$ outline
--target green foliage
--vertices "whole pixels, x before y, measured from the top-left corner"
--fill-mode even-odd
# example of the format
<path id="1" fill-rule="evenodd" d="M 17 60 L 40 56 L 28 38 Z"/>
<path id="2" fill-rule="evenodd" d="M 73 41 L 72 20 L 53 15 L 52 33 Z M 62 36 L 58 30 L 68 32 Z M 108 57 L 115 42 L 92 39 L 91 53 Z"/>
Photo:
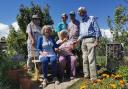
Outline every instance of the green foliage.
<path id="1" fill-rule="evenodd" d="M 17 84 L 17 82 L 12 81 L 7 78 L 7 72 L 11 67 L 12 69 L 13 65 L 15 65 L 7 54 L 5 52 L 4 53 L 2 49 L 0 49 L 0 89 L 19 89 L 19 84 Z"/>
<path id="2" fill-rule="evenodd" d="M 128 66 L 120 66 L 117 72 L 118 73 L 121 75 L 122 75 L 122 76 L 126 81 L 127 83 L 128 81 Z"/>
<path id="3" fill-rule="evenodd" d="M 126 11 L 127 9 L 126 8 L 122 6 L 117 6 L 119 7 L 116 7 L 114 16 L 114 20 L 116 24 L 121 24 L 119 25 L 123 24 L 121 25 L 126 24 L 126 22 L 128 19 L 127 15 L 128 13 Z"/>
<path id="4" fill-rule="evenodd" d="M 128 30 L 126 22 L 127 24 L 128 20 L 128 8 L 123 6 L 117 6 L 115 9 L 114 16 L 114 20 L 111 19 L 109 15 L 107 18 L 107 22 L 108 26 L 110 29 L 113 35 L 115 43 L 116 42 L 122 43 L 125 42 L 126 39 L 124 38 L 128 37 L 124 34 L 128 33 L 126 31 Z"/>
<path id="5" fill-rule="evenodd" d="M 106 56 L 106 45 L 109 41 L 108 42 L 107 38 L 102 37 L 99 41 L 99 46 L 97 47 L 96 54 L 99 56 Z"/>
<path id="6" fill-rule="evenodd" d="M 96 61 L 97 65 L 104 67 L 106 64 L 106 56 L 96 56 Z"/>
<path id="7" fill-rule="evenodd" d="M 24 34 L 21 30 L 15 31 L 14 28 L 9 28 L 11 29 L 7 39 L 8 55 L 9 53 L 10 56 L 15 54 L 18 53 L 22 54 L 27 55 L 26 51 L 27 51 L 26 43 L 25 40 L 26 42 L 26 37 L 25 32 Z"/>

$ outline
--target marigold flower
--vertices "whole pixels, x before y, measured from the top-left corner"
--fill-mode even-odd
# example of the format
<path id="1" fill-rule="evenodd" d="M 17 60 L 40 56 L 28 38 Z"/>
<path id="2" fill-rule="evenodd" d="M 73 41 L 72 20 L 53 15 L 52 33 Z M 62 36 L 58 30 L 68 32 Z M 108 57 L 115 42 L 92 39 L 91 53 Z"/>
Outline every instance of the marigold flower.
<path id="1" fill-rule="evenodd" d="M 108 84 L 110 85 L 112 89 L 116 89 L 117 88 L 115 84 Z"/>

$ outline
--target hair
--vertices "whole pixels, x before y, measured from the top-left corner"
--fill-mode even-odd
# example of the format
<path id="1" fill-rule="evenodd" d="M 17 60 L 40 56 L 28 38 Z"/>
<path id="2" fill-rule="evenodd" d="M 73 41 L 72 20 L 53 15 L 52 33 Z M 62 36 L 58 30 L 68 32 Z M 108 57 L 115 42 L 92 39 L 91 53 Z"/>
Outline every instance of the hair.
<path id="1" fill-rule="evenodd" d="M 65 30 L 61 30 L 60 33 L 60 37 L 63 33 L 67 38 L 69 36 L 68 32 Z"/>
<path id="2" fill-rule="evenodd" d="M 41 34 L 44 34 L 46 29 L 52 30 L 50 29 L 52 28 L 48 25 L 44 25 L 41 30 Z"/>

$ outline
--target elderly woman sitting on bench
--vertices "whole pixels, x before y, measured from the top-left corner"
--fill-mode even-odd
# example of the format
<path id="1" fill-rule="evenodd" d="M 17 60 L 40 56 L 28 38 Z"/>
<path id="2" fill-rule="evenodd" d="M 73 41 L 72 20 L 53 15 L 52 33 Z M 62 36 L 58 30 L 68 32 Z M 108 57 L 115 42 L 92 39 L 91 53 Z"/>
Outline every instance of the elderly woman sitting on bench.
<path id="1" fill-rule="evenodd" d="M 64 78 L 64 68 L 66 68 L 68 77 L 70 77 L 70 79 L 74 79 L 76 75 L 76 62 L 77 64 L 76 60 L 77 58 L 76 57 L 72 52 L 72 51 L 75 47 L 75 43 L 74 45 L 73 41 L 69 40 L 68 37 L 68 32 L 63 30 L 60 32 L 60 40 L 57 41 L 57 44 L 60 44 L 61 42 L 61 44 L 58 49 L 59 57 L 59 63 L 61 68 L 60 72 L 61 70 L 62 81 Z"/>
<path id="2" fill-rule="evenodd" d="M 50 26 L 46 25 L 44 26 L 43 27 L 41 31 L 43 35 L 38 38 L 37 44 L 37 48 L 39 51 L 39 60 L 41 61 L 42 65 L 41 64 L 42 68 L 42 71 L 44 75 L 44 79 L 42 83 L 42 84 L 44 88 L 47 84 L 47 80 L 48 68 L 48 64 L 50 60 L 51 66 L 53 79 L 55 83 L 55 84 L 59 84 L 59 82 L 57 78 L 57 57 L 55 52 L 55 48 L 57 48 L 56 42 L 54 40 L 51 36 L 51 31 L 52 33 Z"/>

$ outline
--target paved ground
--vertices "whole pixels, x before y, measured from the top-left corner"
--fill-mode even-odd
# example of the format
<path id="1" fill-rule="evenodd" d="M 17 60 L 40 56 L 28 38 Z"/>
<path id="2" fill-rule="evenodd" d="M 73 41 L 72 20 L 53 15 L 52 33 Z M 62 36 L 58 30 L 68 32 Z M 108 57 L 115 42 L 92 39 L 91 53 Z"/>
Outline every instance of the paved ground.
<path id="1" fill-rule="evenodd" d="M 76 78 L 76 79 L 68 81 L 63 82 L 58 85 L 56 85 L 53 83 L 48 84 L 44 89 L 67 89 L 67 87 L 71 86 L 71 85 L 80 79 L 81 78 Z M 41 85 L 40 84 L 40 83 L 33 82 L 32 87 L 31 85 L 31 89 L 43 89 Z"/>
<path id="2" fill-rule="evenodd" d="M 50 84 L 45 88 L 43 89 L 65 89 L 70 86 L 74 83 L 80 79 L 78 78 L 76 78 L 76 79 L 68 81 L 63 82 L 58 85 L 53 84 L 55 83 Z"/>

